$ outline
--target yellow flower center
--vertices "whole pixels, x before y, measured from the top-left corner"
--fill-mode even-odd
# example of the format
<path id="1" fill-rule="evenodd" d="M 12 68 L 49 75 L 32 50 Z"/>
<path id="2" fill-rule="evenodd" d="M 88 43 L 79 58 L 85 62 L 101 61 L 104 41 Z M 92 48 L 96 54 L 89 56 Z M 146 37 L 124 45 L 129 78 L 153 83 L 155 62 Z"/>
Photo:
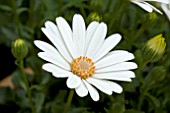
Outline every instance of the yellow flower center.
<path id="1" fill-rule="evenodd" d="M 94 73 L 95 68 L 94 63 L 91 59 L 85 56 L 81 56 L 77 58 L 72 61 L 71 68 L 73 73 L 84 79 L 89 77 L 93 75 Z"/>

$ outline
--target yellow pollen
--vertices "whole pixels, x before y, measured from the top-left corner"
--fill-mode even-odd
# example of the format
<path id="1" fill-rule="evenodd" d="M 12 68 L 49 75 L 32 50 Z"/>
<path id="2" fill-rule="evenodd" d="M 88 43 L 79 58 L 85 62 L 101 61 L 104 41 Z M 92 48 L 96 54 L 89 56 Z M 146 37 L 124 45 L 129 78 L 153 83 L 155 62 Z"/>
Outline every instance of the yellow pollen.
<path id="1" fill-rule="evenodd" d="M 71 68 L 73 73 L 84 79 L 89 77 L 93 75 L 95 70 L 94 62 L 89 58 L 85 56 L 81 56 L 77 58 L 72 61 Z"/>

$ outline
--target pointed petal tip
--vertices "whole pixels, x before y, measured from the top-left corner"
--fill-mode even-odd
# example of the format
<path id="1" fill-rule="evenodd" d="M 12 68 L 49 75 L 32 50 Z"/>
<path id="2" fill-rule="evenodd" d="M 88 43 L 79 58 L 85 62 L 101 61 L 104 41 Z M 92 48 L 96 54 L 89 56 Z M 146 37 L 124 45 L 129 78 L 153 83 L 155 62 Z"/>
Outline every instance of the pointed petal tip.
<path id="1" fill-rule="evenodd" d="M 50 68 L 49 68 L 51 64 L 49 63 L 44 64 L 42 65 L 42 69 L 48 72 L 51 72 Z"/>
<path id="2" fill-rule="evenodd" d="M 51 21 L 47 20 L 45 23 L 45 27 L 52 23 Z"/>
<path id="3" fill-rule="evenodd" d="M 122 38 L 121 34 L 117 33 L 113 34 L 113 35 L 115 39 L 115 41 L 116 39 L 118 44 L 120 42 Z"/>
<path id="4" fill-rule="evenodd" d="M 83 97 L 87 96 L 88 95 L 88 91 L 86 86 L 85 86 L 84 82 L 82 82 L 79 87 L 75 88 L 75 90 L 78 96 Z"/>
<path id="5" fill-rule="evenodd" d="M 120 86 L 119 90 L 116 91 L 116 93 L 121 94 L 123 92 L 123 88 L 121 87 Z M 114 90 L 114 92 L 115 92 L 115 91 Z"/>
<path id="6" fill-rule="evenodd" d="M 44 26 L 43 28 L 42 26 L 41 30 L 46 36 L 47 30 Z"/>
<path id="7" fill-rule="evenodd" d="M 61 21 L 66 21 L 63 17 L 59 16 L 60 17 L 56 17 L 56 22 Z"/>
<path id="8" fill-rule="evenodd" d="M 129 78 L 135 78 L 135 73 L 132 71 L 128 71 Z"/>
<path id="9" fill-rule="evenodd" d="M 73 75 L 71 76 L 67 79 L 66 84 L 68 88 L 73 89 L 79 87 L 79 85 L 80 85 L 82 81 L 81 81 L 80 77 L 76 76 L 77 75 Z"/>
<path id="10" fill-rule="evenodd" d="M 41 59 L 42 54 L 43 56 L 45 52 L 38 52 L 37 56 L 38 54 L 38 58 L 39 56 Z"/>
<path id="11" fill-rule="evenodd" d="M 33 41 L 34 45 L 36 45 L 37 46 L 40 41 L 39 40 L 35 40 Z"/>
<path id="12" fill-rule="evenodd" d="M 134 69 L 137 69 L 138 67 L 138 65 L 137 64 L 133 62 L 134 64 Z"/>
<path id="13" fill-rule="evenodd" d="M 104 27 L 106 29 L 107 29 L 107 25 L 103 22 L 101 22 L 100 25 Z"/>
<path id="14" fill-rule="evenodd" d="M 119 38 L 120 41 L 122 38 L 121 34 L 117 33 L 114 35 L 118 36 L 116 37 Z"/>
<path id="15" fill-rule="evenodd" d="M 80 14 L 74 14 L 73 18 L 76 17 L 81 17 L 82 19 L 82 15 Z"/>
<path id="16" fill-rule="evenodd" d="M 56 17 L 56 22 L 57 24 L 66 19 L 62 18 L 64 17 L 58 16 L 60 17 Z"/>
<path id="17" fill-rule="evenodd" d="M 99 101 L 100 97 L 98 98 L 92 98 L 94 102 L 95 100 L 95 102 Z"/>

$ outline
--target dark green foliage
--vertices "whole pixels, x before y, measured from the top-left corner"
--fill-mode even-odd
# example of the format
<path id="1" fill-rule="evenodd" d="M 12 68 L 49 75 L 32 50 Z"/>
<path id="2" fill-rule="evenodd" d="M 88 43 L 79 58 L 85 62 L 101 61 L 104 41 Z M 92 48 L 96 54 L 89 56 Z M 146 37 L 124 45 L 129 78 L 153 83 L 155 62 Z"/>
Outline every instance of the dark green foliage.
<path id="1" fill-rule="evenodd" d="M 34 46 L 33 41 L 39 39 L 49 42 L 45 35 L 41 31 L 41 27 L 43 27 L 46 20 L 50 20 L 54 22 L 57 16 L 61 16 L 65 18 L 71 26 L 72 25 L 71 21 L 74 14 L 78 13 L 82 15 L 86 22 L 86 26 L 90 23 L 89 14 L 95 12 L 102 17 L 100 21 L 105 22 L 108 26 L 107 36 L 108 36 L 114 33 L 119 33 L 124 37 L 115 49 L 122 49 L 127 50 L 135 54 L 135 61 L 138 65 L 139 69 L 135 70 L 136 76 L 131 83 L 120 82 L 124 90 L 122 94 L 118 94 L 114 93 L 111 97 L 100 92 L 100 99 L 98 102 L 94 102 L 89 96 L 82 98 L 78 97 L 77 94 L 74 95 L 72 103 L 68 113 L 170 113 L 170 61 L 170 22 L 165 15 L 161 15 L 155 12 L 156 17 L 150 19 L 150 14 L 127 0 L 0 0 L 0 43 L 11 49 L 11 42 L 19 38 L 24 39 L 27 43 L 29 49 L 29 53 L 25 59 L 25 66 L 32 69 L 34 74 L 28 77 L 32 92 L 33 103 L 36 109 L 36 113 L 61 113 L 65 106 L 69 90 L 66 85 L 66 79 L 57 79 L 50 74 L 42 70 L 41 67 L 44 61 L 37 57 L 37 53 L 39 50 Z M 11 90 L 8 88 L 0 88 L 0 113 L 31 113 L 31 110 L 29 106 L 28 98 L 25 91 L 25 86 L 23 82 L 23 79 L 19 70 L 16 70 L 11 74 L 15 89 Z M 157 62 L 147 64 L 143 64 L 144 62 L 141 55 L 141 51 L 146 41 L 160 33 L 162 33 L 166 40 L 167 46 L 165 53 L 161 59 Z"/>

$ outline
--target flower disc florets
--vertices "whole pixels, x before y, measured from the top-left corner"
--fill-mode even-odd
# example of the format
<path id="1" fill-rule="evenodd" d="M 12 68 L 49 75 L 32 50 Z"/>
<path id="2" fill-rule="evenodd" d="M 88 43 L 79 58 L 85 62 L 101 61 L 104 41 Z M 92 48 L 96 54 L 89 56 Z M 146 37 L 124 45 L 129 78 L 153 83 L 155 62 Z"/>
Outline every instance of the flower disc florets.
<path id="1" fill-rule="evenodd" d="M 73 60 L 73 61 L 71 65 L 72 72 L 80 77 L 84 79 L 89 77 L 93 75 L 95 69 L 94 62 L 89 58 L 85 56 L 81 56 Z"/>

